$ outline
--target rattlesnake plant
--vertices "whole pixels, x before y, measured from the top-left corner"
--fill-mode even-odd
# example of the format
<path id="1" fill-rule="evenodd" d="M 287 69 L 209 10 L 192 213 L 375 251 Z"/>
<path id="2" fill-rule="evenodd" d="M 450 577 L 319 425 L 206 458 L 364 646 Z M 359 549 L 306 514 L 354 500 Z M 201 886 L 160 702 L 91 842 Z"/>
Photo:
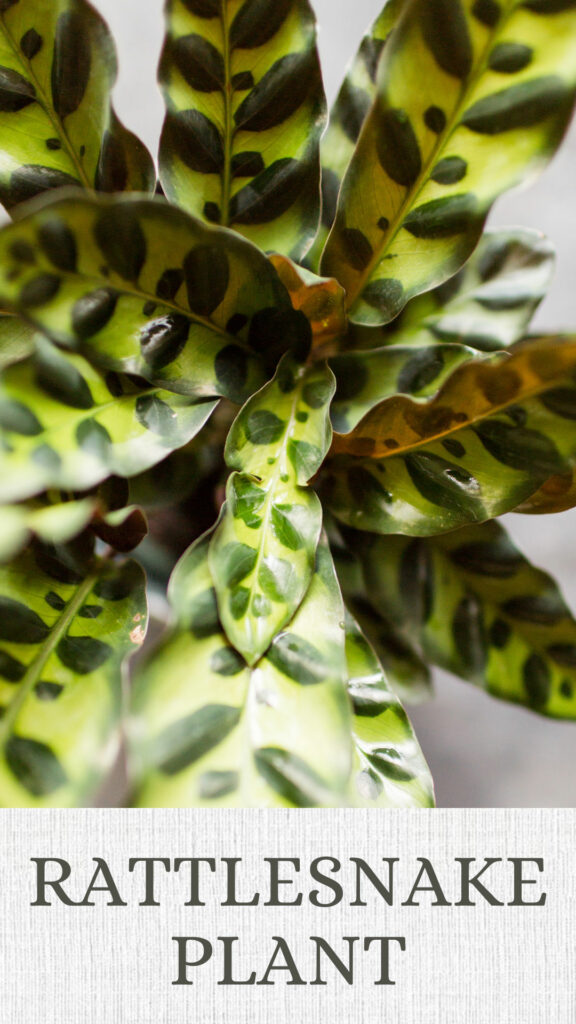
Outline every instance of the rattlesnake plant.
<path id="1" fill-rule="evenodd" d="M 327 122 L 313 11 L 307 0 L 168 0 L 159 78 L 167 109 L 159 150 L 159 183 L 148 151 L 118 120 L 109 101 L 117 66 L 109 30 L 86 0 L 0 0 L 0 199 L 13 219 L 0 230 L 0 805 L 66 806 L 92 802 L 123 746 L 131 804 L 143 806 L 430 806 L 431 778 L 402 704 L 427 694 L 432 663 L 539 713 L 576 719 L 576 623 L 553 581 L 519 553 L 495 518 L 512 510 L 538 515 L 576 504 L 576 335 L 530 336 L 529 320 L 546 291 L 554 257 L 548 242 L 531 230 L 483 231 L 494 199 L 541 168 L 558 146 L 571 115 L 576 88 L 576 3 L 572 0 L 390 0 L 362 43 Z M 172 617 L 163 635 L 146 645 L 127 680 L 126 661 L 147 635 L 145 568 L 157 606 L 167 585 Z"/>

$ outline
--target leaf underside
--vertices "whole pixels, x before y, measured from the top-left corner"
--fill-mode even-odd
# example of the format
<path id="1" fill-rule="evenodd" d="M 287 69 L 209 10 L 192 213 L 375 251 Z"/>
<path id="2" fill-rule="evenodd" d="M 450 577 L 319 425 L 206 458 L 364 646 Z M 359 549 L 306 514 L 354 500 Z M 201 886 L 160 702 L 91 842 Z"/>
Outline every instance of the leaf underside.
<path id="1" fill-rule="evenodd" d="M 576 719 L 576 622 L 552 578 L 532 566 L 514 545 L 503 528 L 492 522 L 428 538 L 382 537 L 366 534 L 349 534 L 348 539 L 361 560 L 368 589 L 408 637 L 417 644 L 426 659 L 482 687 L 496 697 L 521 704 L 541 714 L 568 719 Z"/>
<path id="2" fill-rule="evenodd" d="M 539 339 L 517 346 L 510 355 L 502 354 L 496 363 L 470 362 L 457 369 L 433 399 L 418 401 L 401 395 L 388 399 L 368 413 L 350 434 L 334 436 L 332 461 L 327 465 L 324 495 L 335 516 L 352 527 L 376 532 L 427 535 L 486 520 L 516 508 L 554 474 L 565 474 L 572 469 L 576 455 L 572 431 L 575 403 L 576 343 L 569 339 Z"/>

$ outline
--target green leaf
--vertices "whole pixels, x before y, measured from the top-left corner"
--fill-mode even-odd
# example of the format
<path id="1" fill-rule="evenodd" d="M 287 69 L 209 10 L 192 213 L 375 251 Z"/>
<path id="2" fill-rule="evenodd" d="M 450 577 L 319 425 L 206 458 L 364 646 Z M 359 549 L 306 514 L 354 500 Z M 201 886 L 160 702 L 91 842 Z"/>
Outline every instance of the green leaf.
<path id="1" fill-rule="evenodd" d="M 457 271 L 473 250 L 494 199 L 542 166 L 556 149 L 570 117 L 576 86 L 576 11 L 572 4 L 534 4 L 517 0 L 485 3 L 474 0 L 412 0 L 388 42 L 379 70 L 377 98 L 366 121 L 341 190 L 336 221 L 324 251 L 321 270 L 344 284 L 353 321 L 378 325 L 392 320 L 412 297 L 443 282 Z"/>
<path id="2" fill-rule="evenodd" d="M 494 696 L 521 704 L 548 716 L 576 719 L 576 622 L 552 578 L 532 566 L 498 524 L 492 522 L 425 539 L 355 535 L 348 538 L 362 560 L 367 588 L 417 644 L 428 660 L 486 689 Z"/>
<path id="3" fill-rule="evenodd" d="M 344 353 L 331 359 L 330 366 L 335 375 L 337 383 L 335 397 L 331 409 L 331 417 L 334 430 L 343 434 L 353 431 L 366 415 L 383 401 L 398 394 L 409 395 L 420 400 L 435 395 L 456 369 L 473 361 L 488 362 L 488 357 L 470 346 L 452 343 L 440 343 L 423 333 L 417 337 L 420 343 L 395 344 L 379 349 Z"/>
<path id="4" fill-rule="evenodd" d="M 274 250 L 298 259 L 304 255 L 315 235 L 320 212 L 319 177 L 319 139 L 325 123 L 325 101 L 317 49 L 315 19 L 307 0 L 247 0 L 243 3 L 198 3 L 188 0 L 169 0 L 167 7 L 167 36 L 160 64 L 160 81 L 168 109 L 160 145 L 160 175 L 167 198 L 207 221 L 231 227 L 265 250 Z"/>
<path id="5" fill-rule="evenodd" d="M 335 434 L 324 495 L 335 516 L 352 527 L 380 533 L 430 534 L 485 520 L 516 508 L 554 474 L 569 473 L 575 462 L 574 430 L 576 343 L 570 336 L 527 341 L 496 357 L 489 363 L 469 362 L 455 371 L 433 399 L 420 401 L 400 395 L 386 400 L 369 412 L 349 435 Z"/>
<path id="6" fill-rule="evenodd" d="M 97 506 L 96 501 L 90 497 L 78 500 L 47 504 L 41 501 L 17 505 L 0 505 L 0 563 L 8 562 L 25 547 L 34 536 L 45 542 L 60 545 L 70 540 L 82 532 L 94 516 Z"/>
<path id="7" fill-rule="evenodd" d="M 85 0 L 51 0 L 48 4 L 10 0 L 2 4 L 0 15 L 0 132 L 2 140 L 2 160 L 0 164 L 0 201 L 8 209 L 49 189 L 68 185 L 109 192 L 154 191 L 155 175 L 152 159 L 143 144 L 119 122 L 110 103 L 110 94 L 116 78 L 117 69 L 114 45 L 107 27 L 98 13 Z"/>
<path id="8" fill-rule="evenodd" d="M 432 343 L 464 344 L 486 353 L 507 347 L 523 338 L 535 311 L 546 294 L 551 281 L 555 263 L 553 246 L 538 232 L 527 229 L 488 230 L 484 233 L 476 250 L 458 274 L 443 285 L 410 301 L 397 321 L 382 329 L 352 324 L 346 341 L 349 347 L 366 348 L 388 344 L 421 346 Z"/>
<path id="9" fill-rule="evenodd" d="M 12 315 L 0 315 L 0 372 L 6 367 L 25 358 L 34 351 L 34 338 L 35 332 L 32 328 L 17 317 Z"/>
<path id="10" fill-rule="evenodd" d="M 35 211 L 0 231 L 0 300 L 27 318 L 60 345 L 80 352 L 101 367 L 139 375 L 172 391 L 204 397 L 223 395 L 241 403 L 265 378 L 261 364 L 270 355 L 273 367 L 280 353 L 296 343 L 309 341 L 310 329 L 302 313 L 293 310 L 287 294 L 270 262 L 251 244 L 229 232 L 205 226 L 159 199 L 84 197 L 79 195 L 37 206 Z"/>
<path id="11" fill-rule="evenodd" d="M 346 803 L 352 761 L 351 714 L 347 695 L 342 603 L 328 548 L 322 543 L 318 550 L 317 569 L 305 599 L 287 631 L 279 633 L 266 656 L 251 670 L 228 642 L 220 624 L 216 598 L 207 558 L 209 537 L 203 537 L 185 554 L 176 568 L 169 592 L 177 621 L 154 653 L 136 671 L 130 732 L 133 775 L 137 788 L 136 803 L 140 806 L 251 806 L 278 807 L 338 806 Z"/>
<path id="12" fill-rule="evenodd" d="M 72 557 L 72 549 L 35 546 L 30 548 L 9 566 L 0 568 L 0 804 L 5 807 L 81 806 L 90 800 L 110 769 L 118 752 L 122 683 L 121 671 L 124 660 L 143 641 L 146 625 L 146 604 L 143 572 L 134 561 L 118 566 L 97 560 L 88 566 Z"/>
<path id="13" fill-rule="evenodd" d="M 336 213 L 338 197 L 343 178 L 354 152 L 359 135 L 376 95 L 377 69 L 388 37 L 395 26 L 407 0 L 387 0 L 382 11 L 362 40 L 360 47 L 348 70 L 336 100 L 330 112 L 328 127 L 321 140 L 322 188 L 322 219 L 313 248 L 307 256 L 312 267 L 317 267 Z"/>
<path id="14" fill-rule="evenodd" d="M 351 801 L 357 806 L 371 806 L 401 808 L 434 806 L 434 796 L 431 776 L 407 716 L 399 700 L 390 689 L 381 666 L 371 646 L 351 616 L 346 617 L 346 650 L 348 670 L 348 692 L 352 703 L 355 755 L 351 789 Z"/>
<path id="15" fill-rule="evenodd" d="M 280 365 L 275 378 L 243 407 L 232 428 L 226 446 L 227 465 L 235 471 L 228 480 L 225 505 L 210 548 L 210 562 L 217 592 L 221 619 L 229 640 L 251 666 L 267 649 L 275 635 L 290 621 L 308 589 L 314 569 L 315 555 L 322 524 L 320 500 L 306 484 L 320 467 L 330 444 L 329 404 L 334 392 L 334 377 L 324 364 L 302 369 L 287 355 Z"/>
<path id="16" fill-rule="evenodd" d="M 73 491 L 86 490 L 113 474 L 130 477 L 162 460 L 168 452 L 183 445 L 201 429 L 215 407 L 215 403 L 178 395 L 150 386 L 140 386 L 127 377 L 116 374 L 103 374 L 79 356 L 62 353 L 40 338 L 37 354 L 7 369 L 0 377 L 0 502 L 15 502 L 51 488 Z"/>

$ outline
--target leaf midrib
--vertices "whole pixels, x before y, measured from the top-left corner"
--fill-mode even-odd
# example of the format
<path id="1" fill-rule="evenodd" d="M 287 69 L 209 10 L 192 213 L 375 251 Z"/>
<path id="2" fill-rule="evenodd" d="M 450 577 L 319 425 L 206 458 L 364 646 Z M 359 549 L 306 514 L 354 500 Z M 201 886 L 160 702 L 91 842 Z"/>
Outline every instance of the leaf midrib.
<path id="1" fill-rule="evenodd" d="M 262 563 L 265 556 L 264 552 L 271 532 L 270 523 L 276 490 L 278 482 L 288 469 L 287 460 L 287 449 L 295 422 L 296 411 L 308 374 L 305 369 L 301 374 L 291 402 L 290 410 L 282 440 L 273 470 L 269 477 L 264 506 L 264 512 L 259 530 L 259 537 L 256 561 L 250 577 L 251 582 L 249 585 L 251 601 L 258 584 L 259 575 Z M 258 656 L 252 667 L 252 669 L 263 656 L 265 652 Z M 294 488 L 300 487 L 294 474 Z"/>
<path id="2" fill-rule="evenodd" d="M 221 11 L 220 16 L 222 29 L 223 51 L 225 78 L 223 91 L 224 113 L 224 164 L 222 173 L 221 226 L 230 227 L 231 171 L 233 135 L 232 120 L 232 93 L 231 70 L 231 54 L 227 0 L 221 0 Z"/>
<path id="3" fill-rule="evenodd" d="M 114 273 L 112 278 L 103 276 L 99 277 L 82 271 L 63 271 L 58 268 L 58 276 L 64 279 L 89 283 L 94 285 L 91 291 L 101 288 L 109 288 L 121 295 L 153 303 L 158 307 L 163 307 L 170 311 L 182 314 L 192 323 L 196 323 L 219 335 L 249 352 L 253 351 L 248 344 L 238 337 L 230 334 L 226 329 L 206 318 L 171 300 L 160 298 L 155 294 L 146 291 L 133 285 L 127 289 L 125 279 Z M 21 308 L 17 297 L 13 302 L 17 312 L 11 314 L 20 316 L 35 327 L 40 327 L 49 337 L 53 336 L 50 330 L 26 308 Z M 160 318 L 162 314 L 155 313 L 146 319 L 144 326 Z M 118 280 L 124 283 L 119 287 L 111 282 Z M 58 294 L 51 303 L 58 306 Z M 92 342 L 93 338 L 89 338 L 88 343 Z M 51 268 L 47 267 L 49 273 Z"/>
<path id="4" fill-rule="evenodd" d="M 24 435 L 19 435 L 30 442 L 31 446 L 37 446 L 39 440 L 70 427 L 71 422 L 78 424 L 85 421 L 99 418 L 101 414 L 105 414 L 110 408 L 115 409 L 124 403 L 133 404 L 141 397 L 153 397 L 161 392 L 166 393 L 166 389 L 159 387 L 152 387 L 135 392 L 123 394 L 101 404 L 96 404 L 90 409 L 80 410 L 70 406 L 66 408 L 70 415 L 61 419 L 47 427 L 42 429 L 38 434 L 28 436 Z M 209 403 L 211 399 L 200 399 L 190 405 Z M 57 404 L 57 400 L 47 394 L 46 399 Z M 7 458 L 11 459 L 11 453 L 7 453 Z M 147 429 L 143 427 L 143 433 L 147 433 Z M 187 397 L 174 394 L 174 397 Z M 126 442 L 125 437 L 122 443 Z M 75 418 L 74 413 L 78 414 Z"/>
<path id="5" fill-rule="evenodd" d="M 479 57 L 477 68 L 470 75 L 462 85 L 460 98 L 454 110 L 449 128 L 440 134 L 423 167 L 413 189 L 409 188 L 398 210 L 384 246 L 379 250 L 360 274 L 355 287 L 347 292 L 346 307 L 350 311 L 360 296 L 375 270 L 383 260 L 403 227 L 406 213 L 415 206 L 421 194 L 429 181 L 431 172 L 444 148 L 448 146 L 454 133 L 460 125 L 460 119 L 470 96 L 487 68 L 488 58 L 494 44 L 507 25 L 515 10 L 515 0 L 509 0 L 509 10 L 499 21 L 493 31 L 489 31 L 487 41 Z M 371 116 L 380 99 L 378 89 L 371 109 L 365 120 L 357 145 L 357 149 L 369 131 Z M 330 236 L 326 244 L 326 251 L 330 242 Z"/>
<path id="6" fill-rule="evenodd" d="M 19 713 L 34 687 L 39 680 L 46 663 L 73 621 L 80 608 L 90 593 L 100 574 L 96 571 L 88 576 L 78 588 L 74 597 L 70 600 L 62 614 L 53 627 L 48 638 L 30 664 L 16 693 L 0 722 L 0 749 L 3 749 L 12 732 Z"/>

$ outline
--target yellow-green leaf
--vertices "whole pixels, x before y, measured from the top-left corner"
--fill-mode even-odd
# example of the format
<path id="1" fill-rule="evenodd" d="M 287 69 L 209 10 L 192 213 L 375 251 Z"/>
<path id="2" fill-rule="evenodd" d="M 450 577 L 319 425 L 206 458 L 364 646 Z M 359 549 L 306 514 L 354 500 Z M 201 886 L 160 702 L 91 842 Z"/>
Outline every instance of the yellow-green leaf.
<path id="1" fill-rule="evenodd" d="M 317 51 L 315 19 L 307 0 L 222 0 L 206 3 L 195 0 L 169 0 L 167 7 L 167 35 L 160 65 L 160 81 L 168 108 L 160 145 L 160 174 L 167 198 L 207 221 L 233 228 L 265 250 L 275 250 L 297 259 L 304 255 L 315 235 L 320 212 L 319 163 L 319 140 L 325 121 L 325 101 Z"/>
<path id="2" fill-rule="evenodd" d="M 386 47 L 379 71 L 377 97 L 367 118 L 341 190 L 336 220 L 325 249 L 320 270 L 344 284 L 353 321 L 378 325 L 392 320 L 412 297 L 449 279 L 473 251 L 490 207 L 500 194 L 539 169 L 556 149 L 570 117 L 576 86 L 576 10 L 571 3 L 542 3 L 529 0 L 411 0 Z"/>
<path id="3" fill-rule="evenodd" d="M 156 178 L 152 159 L 143 144 L 119 122 L 110 103 L 110 96 L 117 72 L 114 44 L 106 25 L 94 8 L 83 0 L 45 0 L 41 2 L 26 0 L 4 0 L 0 12 L 0 200 L 8 209 L 48 189 L 73 186 L 109 192 L 134 191 L 153 191 Z"/>
<path id="4" fill-rule="evenodd" d="M 136 672 L 130 731 L 132 773 L 138 806 L 298 807 L 346 805 L 352 764 L 351 710 L 347 694 L 342 601 L 327 546 L 319 545 L 317 569 L 304 602 L 287 630 L 279 633 L 266 655 L 251 670 L 227 640 L 219 621 L 216 597 L 207 559 L 208 538 L 203 538 L 188 551 L 177 566 L 169 591 L 177 621 L 159 646 Z"/>
<path id="5" fill-rule="evenodd" d="M 227 497 L 210 549 L 210 560 L 223 625 L 229 640 L 251 666 L 263 655 L 275 636 L 290 621 L 306 593 L 314 570 L 316 549 L 323 521 L 319 497 L 306 485 L 320 467 L 330 444 L 329 404 L 334 390 L 333 376 L 325 364 L 306 369 L 285 356 L 273 381 L 258 393 L 241 410 L 229 434 L 226 449 L 227 466 L 236 471 L 228 478 Z"/>
<path id="6" fill-rule="evenodd" d="M 90 801 L 108 773 L 119 750 L 123 661 L 141 644 L 145 636 L 147 615 L 143 572 L 134 561 L 119 566 L 83 558 L 71 547 L 58 549 L 35 544 L 0 572 L 0 807 L 50 807 L 81 806 Z"/>

